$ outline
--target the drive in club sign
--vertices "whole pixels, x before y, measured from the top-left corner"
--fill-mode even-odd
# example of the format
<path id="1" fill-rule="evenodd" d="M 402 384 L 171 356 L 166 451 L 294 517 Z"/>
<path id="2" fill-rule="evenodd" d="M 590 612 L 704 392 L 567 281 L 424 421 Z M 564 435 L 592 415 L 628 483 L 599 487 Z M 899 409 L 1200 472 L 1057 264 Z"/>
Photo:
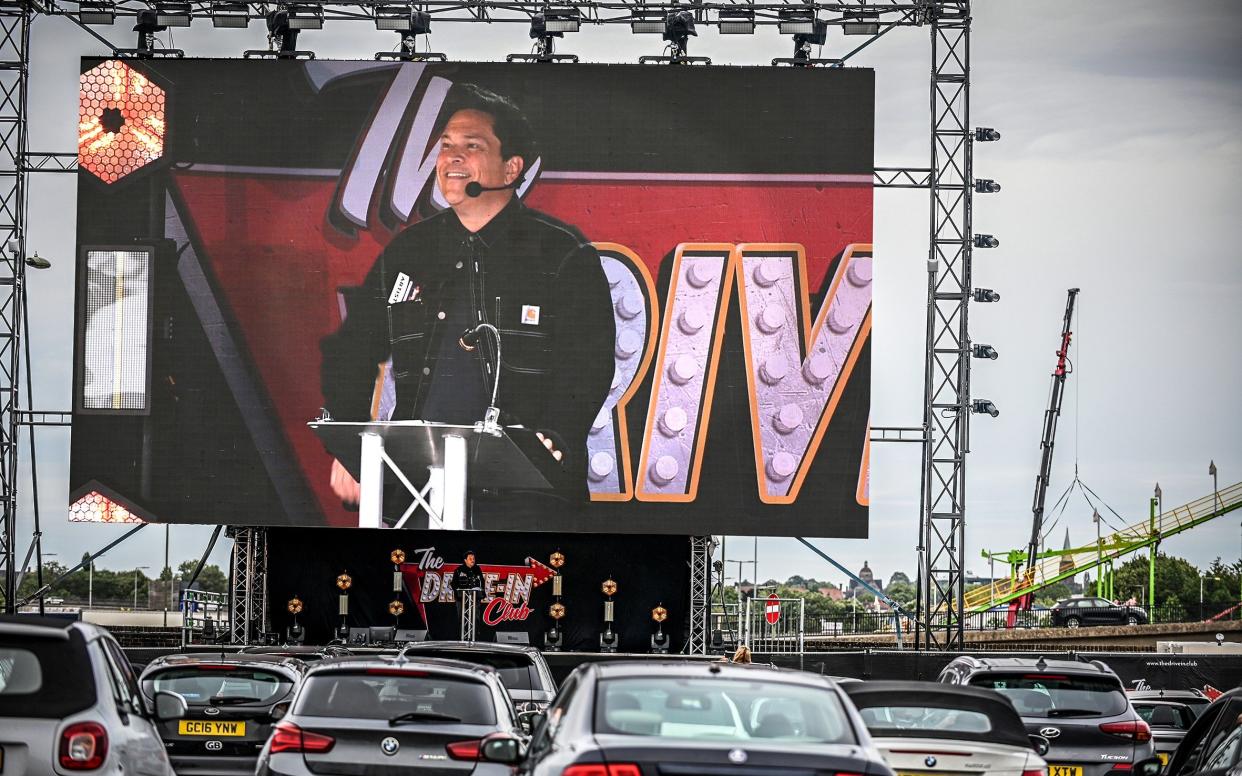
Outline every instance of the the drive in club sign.
<path id="1" fill-rule="evenodd" d="M 531 615 L 530 600 L 532 592 L 556 575 L 550 567 L 528 556 L 522 565 L 478 563 L 484 577 L 483 622 L 492 627 L 504 622 L 523 622 Z M 415 549 L 411 555 L 414 561 L 399 564 L 406 587 L 425 623 L 427 619 L 425 605 L 435 603 L 455 603 L 456 599 L 451 582 L 453 574 L 462 563 L 445 561 L 433 547 Z"/>

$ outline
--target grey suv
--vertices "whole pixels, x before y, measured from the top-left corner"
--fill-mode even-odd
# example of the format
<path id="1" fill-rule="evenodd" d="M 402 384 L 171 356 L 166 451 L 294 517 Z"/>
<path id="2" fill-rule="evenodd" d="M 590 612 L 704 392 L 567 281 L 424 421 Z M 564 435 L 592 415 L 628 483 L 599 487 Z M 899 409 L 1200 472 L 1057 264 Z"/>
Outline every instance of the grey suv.
<path id="1" fill-rule="evenodd" d="M 91 776 L 174 776 L 157 728 L 158 721 L 183 717 L 187 709 L 184 699 L 174 693 L 159 693 L 146 704 L 139 690 L 137 680 L 122 650 L 104 629 L 66 619 L 25 616 L 0 616 L 0 773 L 33 776 L 84 774 Z"/>
<path id="2" fill-rule="evenodd" d="M 1101 661 L 1085 662 L 1023 658 L 983 658 L 964 656 L 953 660 L 940 674 L 940 682 L 988 688 L 998 691 L 1013 703 L 1029 733 L 1042 736 L 1050 742 L 1045 758 L 1049 764 L 1049 776 L 1130 776 L 1153 767 L 1158 771 L 1159 761 L 1155 760 L 1151 730 L 1132 707 L 1116 674 Z"/>

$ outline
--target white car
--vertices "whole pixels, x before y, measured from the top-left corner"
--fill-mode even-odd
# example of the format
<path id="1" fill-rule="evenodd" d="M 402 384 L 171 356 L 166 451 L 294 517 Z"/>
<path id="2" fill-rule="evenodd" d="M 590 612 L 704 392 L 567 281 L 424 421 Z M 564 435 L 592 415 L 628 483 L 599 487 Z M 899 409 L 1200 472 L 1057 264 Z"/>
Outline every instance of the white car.
<path id="1" fill-rule="evenodd" d="M 927 682 L 882 681 L 844 684 L 841 688 L 855 704 L 877 747 L 898 776 L 936 772 L 966 773 L 993 776 L 1048 776 L 1048 766 L 1041 756 L 1048 748 L 1047 740 L 1027 734 L 1021 718 L 1008 700 L 995 691 Z"/>
<path id="2" fill-rule="evenodd" d="M 155 723 L 160 719 L 175 719 L 186 714 L 186 701 L 175 693 L 158 693 L 151 709 L 144 701 L 130 663 L 114 639 L 102 628 L 66 619 L 20 615 L 0 617 L 0 774 L 24 776 L 175 776 Z"/>

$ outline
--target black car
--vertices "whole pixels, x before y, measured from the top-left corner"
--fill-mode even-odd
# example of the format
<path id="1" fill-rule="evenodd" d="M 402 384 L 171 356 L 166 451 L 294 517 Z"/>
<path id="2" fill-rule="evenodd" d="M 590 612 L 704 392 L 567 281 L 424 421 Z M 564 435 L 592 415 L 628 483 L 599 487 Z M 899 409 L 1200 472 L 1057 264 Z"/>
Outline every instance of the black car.
<path id="1" fill-rule="evenodd" d="M 400 652 L 408 658 L 432 657 L 453 659 L 490 666 L 496 671 L 519 712 L 544 710 L 556 694 L 556 685 L 551 672 L 543 656 L 537 648 L 530 646 L 454 641 L 428 641 L 411 643 Z"/>
<path id="2" fill-rule="evenodd" d="M 289 712 L 278 724 L 260 756 L 255 772 L 256 776 L 394 776 L 401 774 L 508 776 L 509 767 L 480 761 L 480 749 L 487 736 L 501 733 L 519 740 L 521 733 L 509 699 L 497 673 L 487 666 L 449 660 L 382 657 L 347 657 L 320 661 L 308 671 Z"/>
<path id="3" fill-rule="evenodd" d="M 1050 617 L 1052 626 L 1073 628 L 1109 625 L 1133 625 L 1147 624 L 1149 620 L 1146 610 L 1142 607 L 1116 604 L 1104 598 L 1090 597 L 1075 597 L 1059 601 L 1051 608 Z"/>
<path id="4" fill-rule="evenodd" d="M 1197 717 L 1196 713 L 1186 704 L 1170 700 L 1151 700 L 1135 699 L 1131 697 L 1131 704 L 1139 715 L 1151 727 L 1157 756 L 1163 764 L 1167 764 Z"/>
<path id="5" fill-rule="evenodd" d="M 1198 689 L 1179 690 L 1169 689 L 1146 689 L 1144 690 L 1131 690 L 1127 693 L 1133 703 L 1142 700 L 1161 700 L 1177 702 L 1188 706 L 1197 719 L 1213 700 Z"/>
<path id="6" fill-rule="evenodd" d="M 548 712 L 535 716 L 529 748 L 516 736 L 497 736 L 483 743 L 483 758 L 515 766 L 518 773 L 545 776 L 636 776 L 722 774 L 848 774 L 892 775 L 853 706 L 830 678 L 804 673 L 722 663 L 625 661 L 583 664 L 568 677 Z"/>
<path id="7" fill-rule="evenodd" d="M 1022 658 L 984 658 L 965 656 L 952 660 L 940 674 L 940 682 L 994 689 L 1009 699 L 1021 717 L 1028 733 L 1042 736 L 1049 740 L 1049 776 L 1129 776 L 1146 768 L 1145 761 L 1156 762 L 1150 728 L 1132 708 L 1119 678 L 1108 666 L 1098 660 L 1087 662 Z"/>
<path id="8" fill-rule="evenodd" d="M 1242 770 L 1242 689 L 1234 689 L 1223 694 L 1209 705 L 1199 716 L 1186 734 L 1164 772 L 1164 776 L 1234 776 Z"/>
<path id="9" fill-rule="evenodd" d="M 253 773 L 257 758 L 275 723 L 288 709 L 290 701 L 306 670 L 305 664 L 295 659 L 268 655 L 206 653 L 169 655 L 148 663 L 140 678 L 141 691 L 150 699 L 158 692 L 174 692 L 185 698 L 189 710 L 184 719 L 161 722 L 160 732 L 174 770 L 180 776 L 239 776 Z"/>

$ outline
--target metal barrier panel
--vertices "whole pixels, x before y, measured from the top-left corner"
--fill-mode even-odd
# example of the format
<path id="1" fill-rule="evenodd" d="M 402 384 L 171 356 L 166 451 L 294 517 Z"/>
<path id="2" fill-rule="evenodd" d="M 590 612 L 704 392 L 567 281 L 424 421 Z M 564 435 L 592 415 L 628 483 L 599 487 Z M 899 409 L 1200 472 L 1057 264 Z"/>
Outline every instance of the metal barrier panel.
<path id="1" fill-rule="evenodd" d="M 795 653 L 803 651 L 805 630 L 805 600 L 800 598 L 789 599 L 775 598 L 752 598 L 747 600 L 744 615 L 742 640 L 754 653 Z"/>

